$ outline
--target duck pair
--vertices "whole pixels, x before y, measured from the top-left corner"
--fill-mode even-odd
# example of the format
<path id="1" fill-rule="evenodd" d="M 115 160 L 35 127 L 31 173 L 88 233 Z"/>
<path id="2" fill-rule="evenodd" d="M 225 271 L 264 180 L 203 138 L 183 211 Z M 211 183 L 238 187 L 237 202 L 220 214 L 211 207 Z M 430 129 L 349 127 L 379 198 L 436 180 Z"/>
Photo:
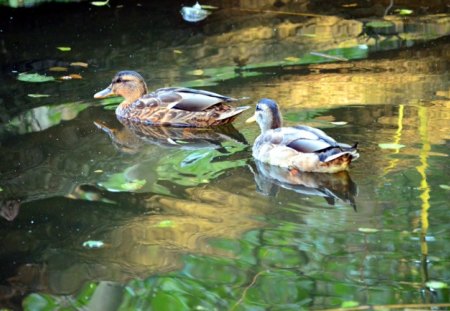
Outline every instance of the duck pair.
<path id="1" fill-rule="evenodd" d="M 149 125 L 181 127 L 208 127 L 222 125 L 230 123 L 241 113 L 251 107 L 247 106 L 235 107 L 228 104 L 240 100 L 208 91 L 174 87 L 158 89 L 152 93 L 148 93 L 147 85 L 141 75 L 133 71 L 121 71 L 113 79 L 111 84 L 103 90 L 95 94 L 93 98 L 102 98 L 114 95 L 122 96 L 124 100 L 116 109 L 117 118 L 125 123 L 131 122 Z M 334 173 L 346 170 L 351 162 L 359 157 L 356 144 L 352 146 L 337 142 L 321 130 L 307 126 L 282 127 L 282 118 L 277 103 L 270 99 L 261 99 L 256 106 L 255 114 L 247 122 L 255 121 L 260 125 L 261 133 L 256 139 L 252 149 L 253 157 L 261 162 L 295 171 Z"/>

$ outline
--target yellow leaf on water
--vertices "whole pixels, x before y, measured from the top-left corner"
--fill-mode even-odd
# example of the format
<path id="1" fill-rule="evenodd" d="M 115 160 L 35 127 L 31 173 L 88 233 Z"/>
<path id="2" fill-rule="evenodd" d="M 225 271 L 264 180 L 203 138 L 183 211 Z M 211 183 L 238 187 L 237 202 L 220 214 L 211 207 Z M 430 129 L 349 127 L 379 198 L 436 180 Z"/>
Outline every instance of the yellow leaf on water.
<path id="1" fill-rule="evenodd" d="M 202 9 L 211 10 L 218 9 L 218 7 L 210 5 L 203 5 L 202 3 L 201 7 Z"/>
<path id="2" fill-rule="evenodd" d="M 381 143 L 377 145 L 382 149 L 400 149 L 404 147 L 405 147 L 405 145 L 393 143 Z"/>
<path id="3" fill-rule="evenodd" d="M 69 74 L 71 75 L 62 76 L 58 79 L 65 80 L 80 79 L 82 79 L 82 76 L 78 74 Z"/>
<path id="4" fill-rule="evenodd" d="M 352 3 L 348 4 L 344 4 L 341 6 L 347 8 L 352 7 L 356 7 L 359 5 L 356 3 Z"/>
<path id="5" fill-rule="evenodd" d="M 39 98 L 48 97 L 51 95 L 45 94 L 28 94 L 26 95 L 32 98 Z"/>
<path id="6" fill-rule="evenodd" d="M 62 47 L 57 47 L 58 50 L 65 52 L 71 51 L 71 47 L 67 47 L 61 46 Z"/>
<path id="7" fill-rule="evenodd" d="M 87 68 L 88 66 L 88 64 L 84 62 L 74 62 L 70 63 L 70 66 L 75 66 Z"/>
<path id="8" fill-rule="evenodd" d="M 409 15 L 413 13 L 413 10 L 407 9 L 398 9 L 394 11 L 401 15 Z"/>
<path id="9" fill-rule="evenodd" d="M 176 54 L 180 54 L 184 53 L 180 50 L 175 49 L 175 50 L 172 51 Z"/>
<path id="10" fill-rule="evenodd" d="M 56 67 L 51 67 L 50 66 L 49 71 L 60 72 L 68 71 L 68 68 L 59 66 L 54 66 Z"/>
<path id="11" fill-rule="evenodd" d="M 73 79 L 82 79 L 82 76 L 78 74 L 70 74 L 70 77 Z"/>
<path id="12" fill-rule="evenodd" d="M 190 71 L 189 74 L 196 75 L 196 76 L 200 76 L 204 74 L 204 71 L 200 69 L 195 69 L 197 70 Z"/>
<path id="13" fill-rule="evenodd" d="M 283 59 L 290 62 L 296 62 L 300 61 L 300 58 L 296 57 L 287 57 Z"/>
<path id="14" fill-rule="evenodd" d="M 95 1 L 91 2 L 92 5 L 97 6 L 104 6 L 108 4 L 109 2 L 109 0 L 105 0 L 107 1 Z"/>
<path id="15" fill-rule="evenodd" d="M 164 228 L 170 228 L 175 226 L 174 222 L 170 220 L 162 220 L 164 221 L 160 221 L 157 225 L 157 227 Z"/>
<path id="16" fill-rule="evenodd" d="M 103 170 L 99 169 L 94 171 L 96 173 L 103 173 Z"/>
<path id="17" fill-rule="evenodd" d="M 348 123 L 344 121 L 337 121 L 333 122 L 329 122 L 335 125 L 344 125 Z"/>
<path id="18" fill-rule="evenodd" d="M 378 229 L 372 228 L 358 228 L 358 231 L 366 233 L 375 233 L 379 231 Z"/>

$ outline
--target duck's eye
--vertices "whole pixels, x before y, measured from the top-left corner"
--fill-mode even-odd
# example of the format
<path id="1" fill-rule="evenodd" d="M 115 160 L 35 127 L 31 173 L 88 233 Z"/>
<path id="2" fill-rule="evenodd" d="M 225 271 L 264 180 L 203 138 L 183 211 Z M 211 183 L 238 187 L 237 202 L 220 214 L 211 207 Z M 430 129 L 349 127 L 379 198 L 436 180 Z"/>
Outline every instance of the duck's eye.
<path id="1" fill-rule="evenodd" d="M 122 78 L 118 78 L 113 82 L 116 83 L 124 83 L 130 81 Z"/>
<path id="2" fill-rule="evenodd" d="M 256 107 L 256 111 L 262 111 L 262 109 L 260 105 L 257 105 Z"/>

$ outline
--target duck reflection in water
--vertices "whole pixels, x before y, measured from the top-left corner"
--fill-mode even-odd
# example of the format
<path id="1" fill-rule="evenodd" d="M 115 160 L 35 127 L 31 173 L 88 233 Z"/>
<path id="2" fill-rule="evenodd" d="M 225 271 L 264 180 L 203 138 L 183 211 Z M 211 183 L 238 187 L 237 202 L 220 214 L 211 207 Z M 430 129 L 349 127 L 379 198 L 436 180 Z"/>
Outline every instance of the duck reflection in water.
<path id="1" fill-rule="evenodd" d="M 290 171 L 280 167 L 267 164 L 259 161 L 255 161 L 256 171 L 251 166 L 251 170 L 254 176 L 258 192 L 268 196 L 276 196 L 280 187 L 297 192 L 306 196 L 316 196 L 323 197 L 330 205 L 334 205 L 337 200 L 350 205 L 356 210 L 355 198 L 358 193 L 358 189 L 357 185 L 351 178 L 348 172 L 344 171 L 333 174 L 316 173 L 312 172 Z"/>
<path id="2" fill-rule="evenodd" d="M 217 127 L 213 130 L 209 128 L 182 128 L 155 126 L 142 124 L 121 120 L 121 124 L 96 120 L 94 123 L 97 127 L 107 133 L 116 148 L 123 152 L 132 154 L 136 153 L 144 146 L 150 144 L 171 148 L 176 148 L 188 150 L 194 150 L 207 148 L 221 150 L 223 149 L 222 143 L 228 141 L 241 144 L 248 145 L 248 143 L 242 134 L 230 124 Z M 225 154 L 227 150 L 223 150 Z"/>

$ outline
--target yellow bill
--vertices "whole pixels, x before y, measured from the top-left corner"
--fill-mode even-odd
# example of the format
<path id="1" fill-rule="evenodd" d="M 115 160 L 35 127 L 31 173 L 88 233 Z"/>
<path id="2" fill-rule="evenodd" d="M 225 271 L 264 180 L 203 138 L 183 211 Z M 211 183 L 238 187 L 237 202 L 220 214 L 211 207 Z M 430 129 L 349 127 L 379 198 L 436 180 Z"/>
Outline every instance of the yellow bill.
<path id="1" fill-rule="evenodd" d="M 252 123 L 256 121 L 256 117 L 254 114 L 253 116 L 249 118 L 244 122 L 248 123 Z"/>
<path id="2" fill-rule="evenodd" d="M 105 89 L 96 93 L 94 96 L 94 98 L 103 98 L 115 95 L 112 90 L 111 87 L 112 86 L 110 86 Z"/>

